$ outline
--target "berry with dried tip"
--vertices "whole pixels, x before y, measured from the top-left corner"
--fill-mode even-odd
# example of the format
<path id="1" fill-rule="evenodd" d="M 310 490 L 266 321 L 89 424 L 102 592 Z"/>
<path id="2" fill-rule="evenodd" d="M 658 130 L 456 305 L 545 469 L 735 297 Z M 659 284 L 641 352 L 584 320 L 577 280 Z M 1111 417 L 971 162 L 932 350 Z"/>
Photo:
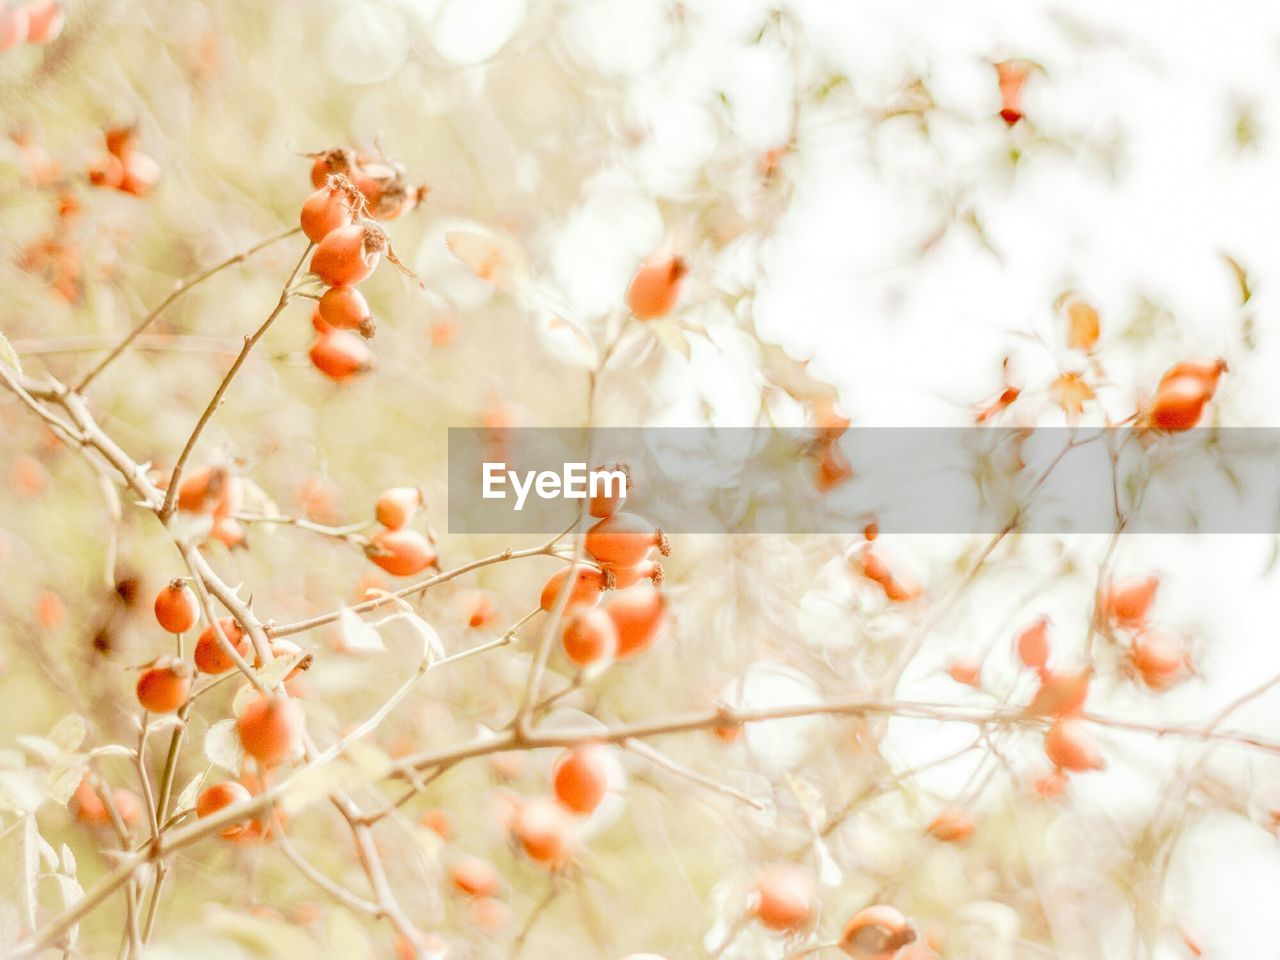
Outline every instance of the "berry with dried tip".
<path id="1" fill-rule="evenodd" d="M 198 600 L 193 592 L 182 579 L 174 579 L 157 594 L 154 604 L 155 617 L 162 628 L 171 633 L 180 634 L 190 630 L 198 620 L 199 612 Z"/>
<path id="2" fill-rule="evenodd" d="M 613 589 L 621 590 L 647 579 L 653 586 L 660 586 L 664 579 L 664 570 L 662 564 L 654 560 L 646 559 L 638 564 L 628 567 L 609 565 L 606 570 L 614 576 Z"/>
<path id="3" fill-rule="evenodd" d="M 246 754 L 265 767 L 274 765 L 299 751 L 305 723 L 302 707 L 297 701 L 266 693 L 248 705 L 238 719 L 237 724 L 240 740 Z"/>
<path id="4" fill-rule="evenodd" d="M 569 589 L 569 593 L 564 610 L 569 613 L 581 607 L 595 605 L 606 587 L 606 575 L 595 567 L 579 566 L 575 570 L 573 583 Z M 540 598 L 541 609 L 549 613 L 553 609 L 561 590 L 568 578 L 570 568 L 566 566 L 552 574 L 545 583 Z"/>
<path id="5" fill-rule="evenodd" d="M 334 148 L 310 155 L 313 159 L 310 175 L 312 185 L 317 189 L 326 186 L 331 175 L 340 174 L 350 176 L 353 172 L 357 164 L 355 152 L 347 148 Z"/>
<path id="6" fill-rule="evenodd" d="M 635 566 L 647 558 L 649 551 L 656 547 L 664 557 L 670 554 L 670 545 L 666 535 L 649 521 L 634 514 L 620 512 L 601 520 L 589 529 L 585 538 L 585 547 L 589 554 L 603 565 L 623 567 Z"/>
<path id="7" fill-rule="evenodd" d="M 437 554 L 433 545 L 419 532 L 408 529 L 393 530 L 387 529 L 374 534 L 370 539 L 370 547 L 366 554 L 372 562 L 392 575 L 403 577 L 415 575 L 436 562 Z"/>
<path id="8" fill-rule="evenodd" d="M 813 880 L 807 873 L 792 865 L 781 865 L 772 868 L 760 879 L 755 888 L 752 907 L 752 913 L 761 924 L 769 929 L 784 932 L 792 932 L 805 928 L 812 922 L 815 912 L 815 892 Z"/>
<path id="9" fill-rule="evenodd" d="M 664 317 L 672 312 L 679 298 L 683 280 L 689 271 L 688 265 L 683 258 L 667 253 L 653 255 L 641 263 L 629 286 L 626 297 L 627 304 L 635 317 L 641 320 L 649 320 Z"/>
<path id="10" fill-rule="evenodd" d="M 364 220 L 332 230 L 319 241 L 311 258 L 310 269 L 327 286 L 354 286 L 366 280 L 376 269 L 384 252 L 389 249 L 389 240 L 385 230 L 372 221 Z"/>
<path id="11" fill-rule="evenodd" d="M 357 330 L 366 339 L 372 338 L 376 329 L 368 304 L 364 297 L 356 288 L 347 286 L 330 287 L 320 298 L 317 309 L 322 320 L 333 328 Z"/>
<path id="12" fill-rule="evenodd" d="M 185 704 L 190 694 L 192 683 L 192 672 L 190 666 L 175 657 L 162 657 L 142 673 L 136 687 L 136 695 L 143 708 L 149 712 L 161 714 L 175 712 Z"/>
<path id="13" fill-rule="evenodd" d="M 1017 124 L 1024 116 L 1021 104 L 1022 89 L 1030 72 L 1031 64 L 1024 60 L 1010 60 L 995 64 L 1002 103 L 1000 115 L 1006 124 L 1011 127 Z"/>
<path id="14" fill-rule="evenodd" d="M 380 494 L 375 504 L 375 516 L 378 522 L 388 529 L 397 530 L 403 527 L 411 521 L 418 510 L 425 506 L 425 498 L 420 488 L 410 487 L 388 488 Z"/>
<path id="15" fill-rule="evenodd" d="M 839 942 L 840 949 L 856 960 L 890 960 L 904 947 L 916 940 L 916 932 L 903 914 L 892 906 L 877 904 L 861 910 L 850 919 L 842 932 Z"/>
<path id="16" fill-rule="evenodd" d="M 213 675 L 223 674 L 236 668 L 236 663 L 226 651 L 214 628 L 211 624 L 198 637 L 194 653 L 194 661 L 197 669 L 203 673 Z M 241 657 L 246 657 L 250 651 L 250 641 L 241 626 L 234 618 L 227 617 L 220 620 L 219 624 L 226 639 Z"/>

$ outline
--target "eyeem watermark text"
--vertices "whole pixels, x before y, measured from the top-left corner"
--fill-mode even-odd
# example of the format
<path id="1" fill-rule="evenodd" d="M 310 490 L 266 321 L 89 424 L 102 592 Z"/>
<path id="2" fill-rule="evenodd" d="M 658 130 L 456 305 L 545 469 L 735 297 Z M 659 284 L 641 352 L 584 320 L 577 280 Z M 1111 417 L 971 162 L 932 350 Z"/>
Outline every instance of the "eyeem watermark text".
<path id="1" fill-rule="evenodd" d="M 515 496 L 514 511 L 522 511 L 530 491 L 543 500 L 575 500 L 600 497 L 608 498 L 626 496 L 628 474 L 620 469 L 601 468 L 588 470 L 585 462 L 565 463 L 560 473 L 551 470 L 519 472 L 507 469 L 506 462 L 483 462 L 483 499 L 508 499 L 508 486 Z"/>

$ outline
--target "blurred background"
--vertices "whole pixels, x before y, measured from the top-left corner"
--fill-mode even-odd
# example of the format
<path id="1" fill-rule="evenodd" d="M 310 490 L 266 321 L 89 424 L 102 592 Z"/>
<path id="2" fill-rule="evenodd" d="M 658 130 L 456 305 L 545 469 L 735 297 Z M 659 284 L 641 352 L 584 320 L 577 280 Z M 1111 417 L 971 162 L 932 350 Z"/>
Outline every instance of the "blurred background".
<path id="1" fill-rule="evenodd" d="M 247 512 L 362 522 L 384 487 L 421 485 L 446 567 L 520 543 L 447 531 L 447 427 L 807 424 L 834 408 L 858 426 L 965 426 L 1012 382 L 1021 393 L 998 418 L 1007 427 L 1122 422 L 1174 361 L 1222 355 L 1231 367 L 1205 420 L 1220 426 L 1277 426 L 1274 229 L 1280 210 L 1280 7 L 1242 0 L 1213 4 L 994 2 L 975 9 L 942 2 L 441 0 L 68 2 L 61 36 L 0 52 L 0 326 L 30 375 L 75 380 L 182 279 L 295 225 L 315 152 L 341 146 L 397 161 L 427 201 L 388 226 L 394 250 L 423 283 L 384 267 L 363 287 L 378 323 L 369 374 L 335 385 L 311 366 L 310 302 L 291 303 L 252 356 L 200 443 L 198 462 L 235 461 L 251 484 Z M 385 826 L 394 884 L 416 921 L 445 938 L 452 957 L 665 955 L 782 958 L 790 945 L 753 927 L 731 933 L 760 865 L 798 857 L 821 876 L 825 936 L 867 901 L 895 902 L 952 958 L 1276 956 L 1280 769 L 1274 752 L 1099 728 L 1107 769 L 1071 778 L 1064 795 L 1045 800 L 1028 786 L 1050 768 L 1034 732 L 976 743 L 972 724 L 818 718 L 755 726 L 733 744 L 703 732 L 662 741 L 663 750 L 761 800 L 762 812 L 635 764 L 625 796 L 592 822 L 582 876 L 527 928 L 549 879 L 511 852 L 496 813 L 506 792 L 540 790 L 555 754 L 460 766 Z M 1276 537 L 1011 536 L 969 577 L 988 537 L 886 536 L 879 548 L 924 585 L 921 599 L 897 604 L 847 562 L 850 536 L 678 537 L 666 569 L 676 619 L 662 646 L 569 696 L 547 722 L 626 721 L 730 702 L 753 707 L 862 694 L 975 706 L 1026 702 L 1036 685 L 1009 653 L 1017 627 L 1048 613 L 1060 662 L 1082 658 L 1099 567 L 1162 578 L 1154 617 L 1192 650 L 1196 676 L 1158 695 L 1126 675 L 1120 649 L 1099 651 L 1089 709 L 1146 724 L 1197 726 L 1279 671 Z M 69 711 L 89 717 L 91 744 L 131 741 L 136 668 L 161 652 L 149 598 L 180 570 L 166 536 L 127 501 L 116 521 L 95 475 L 8 396 L 0 405 L 0 830 L 13 827 L 40 779 L 16 737 L 42 734 Z M 104 426 L 136 460 L 169 467 L 243 342 L 269 312 L 305 243 L 294 235 L 192 289 L 96 380 L 88 396 Z M 206 844 L 179 857 L 150 957 L 393 956 L 392 933 L 334 908 L 270 848 Z M 390 580 L 350 547 L 283 524 L 247 524 L 247 546 L 206 552 L 263 616 L 286 622 L 328 610 Z M 441 747 L 505 723 L 529 667 L 529 643 L 433 675 L 379 733 L 378 748 L 391 754 Z M 414 663 L 413 636 L 388 625 L 385 651 L 350 651 L 338 629 L 315 630 L 306 710 L 317 738 L 333 738 L 383 700 Z M 533 605 L 553 560 L 498 565 L 427 594 L 420 607 L 451 652 L 499 634 Z M 655 250 L 678 253 L 691 267 L 674 315 L 626 330 L 590 402 L 590 363 L 614 342 L 635 267 Z M 461 849 L 493 859 L 505 876 L 504 917 L 478 919 L 441 887 L 442 870 Z M 91 185 L 107 130 L 131 125 L 159 175 L 143 197 Z M 359 887 L 359 868 L 326 809 L 301 814 L 289 834 L 326 873 Z M 46 803 L 39 827 L 54 846 L 71 845 L 85 886 L 109 867 L 103 839 Z M 78 947 L 86 957 L 113 955 L 121 931 L 118 904 L 86 920 Z M 939 844 L 923 827 L 951 803 L 971 811 L 980 827 L 965 845 Z M 1233 713 L 1230 728 L 1274 739 L 1280 695 L 1272 690 Z M 0 945 L 17 939 L 19 876 L 0 877 Z M 475 587 L 493 591 L 498 615 L 478 630 L 462 615 Z M 1021 76 L 1016 123 L 1008 120 L 996 65 L 1015 63 Z M 1095 309 L 1101 333 L 1085 342 L 1069 335 L 1067 306 Z M 959 685 L 945 673 L 958 656 L 982 660 L 981 689 Z M 417 819 L 435 807 L 451 811 L 454 832 L 444 841 Z M 230 705 L 231 689 L 193 723 L 192 745 Z M 1089 384 L 1078 411 L 1054 388 L 1070 373 Z M 178 778 L 183 785 L 211 765 L 193 746 Z"/>

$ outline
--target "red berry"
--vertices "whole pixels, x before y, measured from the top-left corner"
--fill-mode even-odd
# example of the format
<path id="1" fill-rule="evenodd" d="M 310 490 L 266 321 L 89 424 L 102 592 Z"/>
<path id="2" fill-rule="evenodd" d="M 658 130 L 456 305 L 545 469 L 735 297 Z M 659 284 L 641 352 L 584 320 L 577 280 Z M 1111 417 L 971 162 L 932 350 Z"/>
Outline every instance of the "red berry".
<path id="1" fill-rule="evenodd" d="M 226 653 L 212 625 L 205 628 L 197 639 L 194 655 L 195 666 L 200 672 L 212 675 L 216 675 L 228 672 L 237 667 L 233 659 Z M 227 640 L 242 657 L 247 656 L 250 650 L 250 641 L 237 621 L 229 616 L 218 621 Z"/>
<path id="2" fill-rule="evenodd" d="M 136 695 L 143 708 L 152 713 L 173 713 L 186 703 L 192 687 L 192 671 L 188 665 L 174 657 L 164 657 L 143 672 L 136 686 Z"/>
<path id="3" fill-rule="evenodd" d="M 271 766 L 295 753 L 300 746 L 305 723 L 303 711 L 297 701 L 273 695 L 263 695 L 249 705 L 240 716 L 237 724 L 241 742 L 247 755 L 252 756 L 261 766 Z"/>
<path id="4" fill-rule="evenodd" d="M 374 360 L 372 353 L 362 338 L 346 330 L 334 329 L 320 336 L 310 349 L 309 356 L 313 366 L 331 380 L 340 383 L 345 382 L 373 368 Z"/>
<path id="5" fill-rule="evenodd" d="M 669 254 L 657 254 L 647 259 L 641 264 L 633 278 L 627 292 L 627 303 L 632 312 L 638 319 L 645 320 L 656 319 L 670 314 L 679 298 L 682 282 L 688 271 L 688 265 L 682 258 Z"/>
<path id="6" fill-rule="evenodd" d="M 388 573 L 402 577 L 415 575 L 435 563 L 437 556 L 435 548 L 422 534 L 413 530 L 381 530 L 370 538 L 371 548 L 368 552 L 369 559 Z"/>
<path id="7" fill-rule="evenodd" d="M 154 613 L 159 624 L 169 633 L 180 634 L 191 629 L 197 621 L 199 613 L 198 601 L 192 590 L 180 579 L 174 579 L 158 593 L 154 603 Z"/>

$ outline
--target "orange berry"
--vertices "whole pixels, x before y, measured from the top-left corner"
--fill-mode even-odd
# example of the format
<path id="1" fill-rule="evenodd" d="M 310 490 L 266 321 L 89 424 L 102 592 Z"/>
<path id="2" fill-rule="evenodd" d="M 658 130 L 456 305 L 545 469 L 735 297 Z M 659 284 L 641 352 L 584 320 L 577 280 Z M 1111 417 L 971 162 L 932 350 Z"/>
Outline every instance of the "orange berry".
<path id="1" fill-rule="evenodd" d="M 493 621 L 497 614 L 496 600 L 492 591 L 476 589 L 468 591 L 459 597 L 459 606 L 462 612 L 462 620 L 471 628 L 476 629 L 487 625 Z"/>
<path id="2" fill-rule="evenodd" d="M 501 890 L 501 878 L 496 869 L 490 862 L 477 857 L 469 856 L 456 861 L 450 872 L 451 881 L 456 889 L 469 896 L 480 897 L 488 897 L 496 895 Z"/>
<path id="3" fill-rule="evenodd" d="M 647 559 L 633 566 L 623 566 L 605 565 L 605 569 L 614 575 L 614 589 L 621 590 L 631 586 L 645 579 L 649 580 L 653 585 L 658 586 L 664 581 L 664 570 L 662 564 L 653 560 Z"/>
<path id="4" fill-rule="evenodd" d="M 596 468 L 597 472 L 607 471 L 612 472 L 616 471 L 624 473 L 627 478 L 624 490 L 617 492 L 615 483 L 612 494 L 606 495 L 602 486 L 600 493 L 590 498 L 588 502 L 588 512 L 590 516 L 598 518 L 606 518 L 614 515 L 625 500 L 631 486 L 630 469 L 628 465 L 623 463 L 608 463 Z"/>
<path id="5" fill-rule="evenodd" d="M 1157 392 L 1176 380 L 1189 379 L 1199 383 L 1207 399 L 1211 398 L 1215 392 L 1222 373 L 1227 372 L 1229 368 L 1225 360 L 1219 357 L 1204 357 L 1187 360 L 1177 363 L 1163 374 L 1157 388 Z"/>
<path id="6" fill-rule="evenodd" d="M 372 353 L 361 337 L 346 330 L 332 329 L 319 337 L 309 350 L 309 357 L 314 367 L 330 379 L 340 384 L 372 369 L 375 362 Z"/>
<path id="7" fill-rule="evenodd" d="M 180 579 L 174 579 L 157 594 L 154 604 L 155 617 L 162 628 L 171 633 L 180 634 L 190 630 L 198 620 L 199 612 L 198 600 L 192 590 Z"/>
<path id="8" fill-rule="evenodd" d="M 91 185 L 110 188 L 119 188 L 124 176 L 124 167 L 119 158 L 112 153 L 106 152 L 94 159 L 86 169 L 86 175 Z"/>
<path id="9" fill-rule="evenodd" d="M 500 901 L 491 897 L 482 897 L 471 900 L 470 909 L 471 922 L 479 929 L 492 933 L 496 932 L 506 927 L 511 923 L 512 915 L 510 908 Z"/>
<path id="10" fill-rule="evenodd" d="M 1100 769 L 1104 766 L 1097 743 L 1083 721 L 1077 718 L 1058 719 L 1046 733 L 1044 744 L 1046 755 L 1060 769 L 1074 771 Z"/>
<path id="11" fill-rule="evenodd" d="M 216 675 L 228 672 L 236 668 L 236 663 L 225 650 L 213 626 L 211 624 L 203 630 L 197 640 L 194 653 L 195 666 L 202 673 Z M 249 654 L 251 642 L 237 621 L 230 617 L 226 617 L 218 621 L 228 642 L 243 658 Z"/>
<path id="12" fill-rule="evenodd" d="M 244 785 L 236 781 L 225 781 L 208 787 L 199 793 L 196 802 L 196 812 L 198 817 L 202 819 L 213 815 L 231 805 L 249 801 L 252 795 Z"/>
<path id="13" fill-rule="evenodd" d="M 628 513 L 616 513 L 601 520 L 588 530 L 585 540 L 585 546 L 588 553 L 602 564 L 623 567 L 635 566 L 645 559 L 655 546 L 664 557 L 670 554 L 669 542 L 663 532 L 644 518 Z"/>
<path id="14" fill-rule="evenodd" d="M 65 26 L 66 12 L 61 0 L 28 0 L 26 7 L 28 18 L 27 42 L 37 44 L 47 44 L 58 38 Z"/>
<path id="15" fill-rule="evenodd" d="M 250 704 L 238 718 L 238 728 L 241 742 L 245 752 L 263 766 L 271 766 L 295 753 L 300 746 L 305 723 L 305 718 L 301 707 L 296 701 L 273 695 L 263 695 Z"/>
<path id="16" fill-rule="evenodd" d="M 205 466 L 184 474 L 179 489 L 177 502 L 179 509 L 194 513 L 211 512 L 216 518 L 229 517 L 243 507 L 244 490 L 243 481 L 227 466 Z"/>
<path id="17" fill-rule="evenodd" d="M 241 783 L 234 781 L 226 781 L 208 787 L 199 794 L 196 801 L 196 809 L 197 817 L 203 819 L 211 816 L 232 805 L 249 801 L 252 797 L 250 791 Z M 247 822 L 230 825 L 221 831 L 219 835 L 226 839 L 236 839 L 245 833 L 248 826 Z"/>
<path id="18" fill-rule="evenodd" d="M 1199 422 L 1208 398 L 1203 384 L 1200 380 L 1190 377 L 1179 377 L 1168 382 L 1159 389 L 1147 413 L 1147 422 L 1152 428 L 1168 431 L 1178 431 L 1190 429 Z"/>
<path id="19" fill-rule="evenodd" d="M 221 542 L 229 549 L 245 546 L 248 540 L 247 531 L 241 523 L 232 517 L 216 517 L 210 531 L 210 536 Z"/>
<path id="20" fill-rule="evenodd" d="M 583 606 L 592 606 L 597 602 L 605 587 L 605 575 L 602 571 L 592 567 L 580 566 L 575 569 L 574 579 L 565 608 L 566 614 Z M 541 593 L 540 604 L 544 611 L 550 612 L 556 603 L 560 591 L 568 579 L 570 567 L 566 566 L 552 574 L 546 582 Z"/>
<path id="21" fill-rule="evenodd" d="M 163 657 L 141 674 L 136 687 L 137 698 L 145 710 L 154 713 L 171 713 L 177 711 L 188 699 L 192 684 L 192 671 L 188 665 L 174 657 Z"/>
<path id="22" fill-rule="evenodd" d="M 905 602 L 917 598 L 920 593 L 920 587 L 912 581 L 894 573 L 876 550 L 869 548 L 861 552 L 860 563 L 863 574 L 869 579 L 879 584 L 888 599 L 897 602 Z"/>
<path id="23" fill-rule="evenodd" d="M 1000 115 L 1007 125 L 1011 127 L 1017 124 L 1024 116 L 1021 106 L 1021 93 L 1030 71 L 1030 64 L 1024 60 L 1011 60 L 995 64 L 1002 103 Z"/>
<path id="24" fill-rule="evenodd" d="M 1146 686 L 1154 690 L 1162 691 L 1170 689 L 1188 678 L 1191 674 L 1190 658 L 1180 638 L 1166 632 L 1146 631 L 1133 638 L 1130 654 L 1131 663 Z"/>
<path id="25" fill-rule="evenodd" d="M 1056 769 L 1032 782 L 1031 790 L 1036 797 L 1041 800 L 1052 800 L 1061 797 L 1067 788 L 1067 780 L 1064 774 Z"/>
<path id="26" fill-rule="evenodd" d="M 1080 299 L 1072 298 L 1066 304 L 1068 327 L 1067 341 L 1070 347 L 1090 352 L 1096 344 L 1100 334 L 1100 318 L 1097 310 L 1090 304 Z"/>
<path id="27" fill-rule="evenodd" d="M 40 590 L 36 598 L 36 620 L 45 630 L 53 630 L 60 626 L 65 619 L 66 613 L 65 605 L 57 593 L 49 590 Z"/>
<path id="28" fill-rule="evenodd" d="M 451 839 L 454 833 L 453 820 L 452 816 L 448 811 L 441 808 L 433 808 L 423 812 L 420 816 L 418 822 L 423 826 L 433 831 L 442 839 L 447 841 Z"/>
<path id="29" fill-rule="evenodd" d="M 813 881 L 808 874 L 791 865 L 782 865 L 770 869 L 756 885 L 752 911 L 756 919 L 764 926 L 772 930 L 789 932 L 802 929 L 811 923 L 815 912 L 815 893 Z"/>
<path id="30" fill-rule="evenodd" d="M 625 659 L 636 656 L 649 648 L 657 637 L 666 620 L 666 600 L 661 592 L 648 585 L 639 585 L 614 595 L 604 606 L 604 610 L 612 620 L 618 636 L 617 659 Z"/>
<path id="31" fill-rule="evenodd" d="M 318 302 L 317 302 L 312 312 L 311 319 L 311 323 L 314 330 L 319 334 L 326 334 L 334 329 L 321 315 Z"/>
<path id="32" fill-rule="evenodd" d="M 353 223 L 352 205 L 347 192 L 337 186 L 327 184 L 308 196 L 302 205 L 300 213 L 300 224 L 305 235 L 314 243 L 318 243 L 334 230 Z"/>
<path id="33" fill-rule="evenodd" d="M 974 659 L 968 658 L 957 658 L 951 662 L 947 669 L 948 674 L 955 682 L 976 688 L 980 686 L 981 662 Z"/>
<path id="34" fill-rule="evenodd" d="M 927 828 L 927 832 L 937 840 L 950 843 L 967 840 L 973 833 L 976 827 L 973 817 L 965 810 L 953 807 L 949 807 L 941 811 L 930 823 Z"/>
<path id="35" fill-rule="evenodd" d="M 562 645 L 569 660 L 581 668 L 612 658 L 616 653 L 618 642 L 618 632 L 613 620 L 602 608 L 586 608 L 577 610 L 568 620 L 562 634 Z"/>
<path id="36" fill-rule="evenodd" d="M 1074 715 L 1082 709 L 1087 698 L 1092 672 L 1092 667 L 1070 669 L 1064 668 L 1053 671 L 1042 670 L 1040 677 L 1040 686 L 1026 710 L 1032 715 L 1061 717 Z"/>
<path id="37" fill-rule="evenodd" d="M 336 174 L 350 175 L 353 171 L 357 162 L 354 152 L 346 148 L 334 148 L 314 155 L 310 176 L 312 186 L 318 189 L 327 186 L 329 176 Z"/>
<path id="38" fill-rule="evenodd" d="M 1133 629 L 1141 626 L 1145 623 L 1149 610 L 1153 603 L 1159 586 L 1159 580 L 1155 575 L 1139 578 L 1133 578 L 1111 583 L 1105 597 L 1105 608 L 1108 619 L 1122 627 Z"/>
<path id="39" fill-rule="evenodd" d="M 336 286 L 328 289 L 321 297 L 318 303 L 318 311 L 323 321 L 335 328 L 356 330 L 367 339 L 373 336 L 376 328 L 367 301 L 357 288 L 348 286 Z"/>
<path id="40" fill-rule="evenodd" d="M 375 505 L 375 516 L 378 522 L 388 529 L 397 530 L 403 527 L 411 521 L 418 510 L 425 505 L 425 497 L 420 489 L 412 487 L 389 488 L 379 495 Z"/>
<path id="41" fill-rule="evenodd" d="M 110 822 L 106 806 L 86 778 L 77 785 L 72 800 L 75 811 L 76 818 L 82 822 L 97 825 L 104 825 Z"/>
<path id="42" fill-rule="evenodd" d="M 535 797 L 522 805 L 514 818 L 512 829 L 524 852 L 532 859 L 554 869 L 568 861 L 572 849 L 574 836 L 574 824 L 572 818 L 560 804 L 547 797 Z"/>
<path id="43" fill-rule="evenodd" d="M 566 751 L 557 762 L 553 774 L 553 792 L 561 804 L 575 813 L 584 815 L 589 814 L 597 808 L 608 792 L 613 758 L 604 744 L 583 744 Z"/>
<path id="44" fill-rule="evenodd" d="M 1036 669 L 1043 668 L 1047 663 L 1050 653 L 1048 635 L 1049 619 L 1043 616 L 1023 629 L 1015 637 L 1015 648 L 1018 658 L 1025 666 Z"/>
<path id="45" fill-rule="evenodd" d="M 841 934 L 839 945 L 844 951 L 856 960 L 891 960 L 902 948 L 916 940 L 915 931 L 902 913 L 891 906 L 879 904 L 865 908 L 857 913 L 849 920 Z"/>
<path id="46" fill-rule="evenodd" d="M 631 282 L 626 295 L 627 305 L 638 319 L 647 320 L 663 317 L 671 313 L 679 297 L 683 279 L 688 272 L 688 265 L 682 258 L 669 254 L 656 254 L 642 262 Z"/>
<path id="47" fill-rule="evenodd" d="M 363 221 L 333 229 L 319 241 L 310 263 L 310 269 L 327 286 L 354 286 L 364 281 L 374 272 L 384 251 L 388 248 L 388 239 L 385 231 L 371 221 Z"/>
<path id="48" fill-rule="evenodd" d="M 44 492 L 48 485 L 48 474 L 40 461 L 28 455 L 23 455 L 14 459 L 11 466 L 9 476 L 12 489 L 18 495 L 27 498 L 34 498 Z"/>
<path id="49" fill-rule="evenodd" d="M 140 197 L 148 194 L 158 181 L 162 172 L 159 163 L 149 155 L 137 150 L 131 150 L 120 159 L 124 167 L 119 189 L 124 192 Z"/>
<path id="50" fill-rule="evenodd" d="M 367 554 L 372 562 L 390 574 L 403 577 L 414 575 L 436 563 L 437 553 L 431 543 L 419 532 L 409 529 L 386 529 L 376 533 L 370 538 L 371 548 Z"/>
<path id="51" fill-rule="evenodd" d="M 29 31 L 29 15 L 26 8 L 21 6 L 6 6 L 0 9 L 0 54 L 27 41 Z"/>

